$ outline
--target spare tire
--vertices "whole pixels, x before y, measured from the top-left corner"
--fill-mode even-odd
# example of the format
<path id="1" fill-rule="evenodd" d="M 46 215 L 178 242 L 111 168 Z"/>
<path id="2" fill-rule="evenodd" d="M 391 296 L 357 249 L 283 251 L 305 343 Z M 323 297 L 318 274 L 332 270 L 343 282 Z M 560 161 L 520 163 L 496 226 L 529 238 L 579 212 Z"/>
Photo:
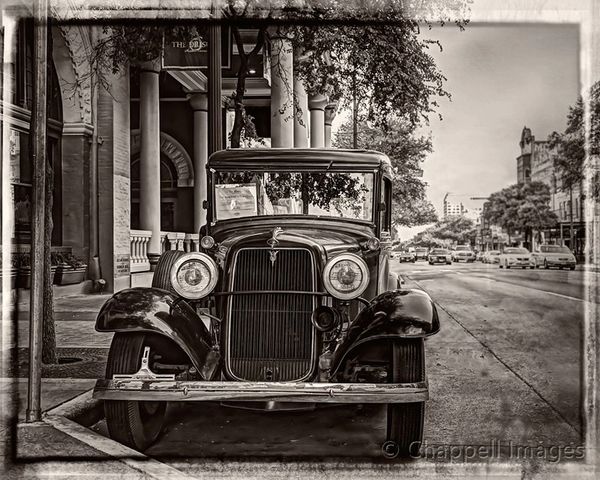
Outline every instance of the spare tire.
<path id="1" fill-rule="evenodd" d="M 168 250 L 161 255 L 155 269 L 151 287 L 162 289 L 176 294 L 175 290 L 174 290 L 170 280 L 170 274 L 172 267 L 177 260 L 185 254 L 185 252 L 178 250 Z"/>

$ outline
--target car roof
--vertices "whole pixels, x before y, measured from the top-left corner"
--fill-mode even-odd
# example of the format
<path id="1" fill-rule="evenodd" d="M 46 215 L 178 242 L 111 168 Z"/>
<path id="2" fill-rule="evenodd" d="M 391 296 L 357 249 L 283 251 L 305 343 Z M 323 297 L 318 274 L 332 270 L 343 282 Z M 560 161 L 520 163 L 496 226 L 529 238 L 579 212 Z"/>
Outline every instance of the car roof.
<path id="1" fill-rule="evenodd" d="M 387 176 L 391 176 L 391 162 L 387 155 L 377 151 L 324 148 L 296 149 L 282 148 L 262 148 L 258 149 L 229 149 L 216 152 L 211 155 L 208 161 L 208 167 L 220 170 L 232 170 L 237 171 L 241 168 L 252 170 L 259 170 L 295 171 L 304 170 L 327 169 L 350 171 L 362 171 L 381 168 Z"/>

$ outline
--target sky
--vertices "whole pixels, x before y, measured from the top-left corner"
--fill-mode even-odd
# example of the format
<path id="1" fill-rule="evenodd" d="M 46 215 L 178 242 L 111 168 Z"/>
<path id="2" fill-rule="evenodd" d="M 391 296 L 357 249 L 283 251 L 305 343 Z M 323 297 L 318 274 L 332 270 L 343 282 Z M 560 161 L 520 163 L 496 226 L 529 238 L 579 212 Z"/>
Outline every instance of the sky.
<path id="1" fill-rule="evenodd" d="M 423 133 L 431 135 L 434 151 L 423 164 L 423 180 L 428 183 L 427 196 L 441 215 L 443 196 L 450 191 L 449 199 L 474 206 L 469 198 L 474 196 L 483 197 L 516 182 L 516 158 L 520 153 L 519 140 L 524 126 L 530 127 L 537 140 L 545 140 L 551 132 L 564 130 L 569 106 L 575 103 L 579 92 L 579 29 L 576 25 L 562 24 L 494 24 L 472 23 L 463 31 L 452 25 L 425 30 L 423 36 L 441 41 L 443 52 L 433 45 L 430 51 L 442 73 L 448 78 L 444 88 L 452 95 L 451 101 L 441 98 L 439 111 L 443 120 L 431 115 L 429 125 L 423 128 Z M 400 238 L 406 240 L 423 228 L 401 229 Z"/>

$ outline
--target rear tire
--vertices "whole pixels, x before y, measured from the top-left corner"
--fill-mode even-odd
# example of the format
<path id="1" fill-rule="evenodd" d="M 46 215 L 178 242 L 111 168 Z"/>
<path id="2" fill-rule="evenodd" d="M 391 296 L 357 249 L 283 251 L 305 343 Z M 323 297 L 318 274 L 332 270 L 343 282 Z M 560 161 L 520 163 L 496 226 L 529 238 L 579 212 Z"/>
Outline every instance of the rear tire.
<path id="1" fill-rule="evenodd" d="M 415 402 L 413 403 L 392 403 L 387 406 L 387 441 L 384 445 L 384 454 L 389 457 L 391 452 L 395 453 L 394 457 L 418 457 L 423 437 L 424 412 L 425 414 L 424 402 Z M 392 363 L 392 374 L 391 383 L 411 383 L 425 381 L 424 341 L 421 337 L 416 339 L 406 339 L 393 342 L 391 347 Z"/>
<path id="2" fill-rule="evenodd" d="M 105 414 L 110 438 L 139 451 L 143 451 L 156 441 L 162 430 L 165 418 L 166 402 L 119 401 L 107 400 L 104 404 Z M 136 373 L 140 367 L 144 346 L 151 346 L 151 354 L 157 352 L 157 336 L 140 332 L 132 333 L 122 333 L 116 332 L 113 338 L 108 356 L 106 371 L 106 378 L 111 380 L 114 373 Z"/>

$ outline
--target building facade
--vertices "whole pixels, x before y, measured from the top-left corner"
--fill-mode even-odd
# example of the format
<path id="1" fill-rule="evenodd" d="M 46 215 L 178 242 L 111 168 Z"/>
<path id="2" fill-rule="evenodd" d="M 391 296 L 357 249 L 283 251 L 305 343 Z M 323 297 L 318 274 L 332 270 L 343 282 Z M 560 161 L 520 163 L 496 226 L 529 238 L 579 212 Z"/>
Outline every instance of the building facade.
<path id="1" fill-rule="evenodd" d="M 48 62 L 48 157 L 53 169 L 53 250 L 71 253 L 87 263 L 89 280 L 104 279 L 110 292 L 151 281 L 150 263 L 165 249 L 198 250 L 199 231 L 206 219 L 203 202 L 206 197 L 206 164 L 208 156 L 208 97 L 207 64 L 168 66 L 163 58 L 137 65 L 122 65 L 119 71 L 102 70 L 103 83 L 90 65 L 94 45 L 105 34 L 101 26 L 66 24 L 51 26 Z M 32 163 L 29 146 L 33 87 L 33 30 L 30 11 L 6 8 L 0 12 L 3 37 L 2 118 L 3 170 L 10 175 L 3 175 L 2 191 L 10 193 L 10 203 L 3 205 L 3 251 L 10 250 L 11 254 L 27 254 L 31 237 Z M 254 118 L 258 136 L 273 147 L 330 147 L 332 122 L 337 108 L 323 95 L 308 95 L 301 80 L 294 77 L 294 57 L 289 40 L 272 29 L 246 81 L 246 112 Z M 230 29 L 222 28 L 222 98 L 230 97 L 236 85 L 239 56 Z M 228 145 L 233 116 L 224 100 L 222 109 L 223 145 Z M 249 28 L 239 32 L 251 48 L 257 33 Z M 174 46 L 189 51 L 191 44 Z M 89 289 L 94 282 L 88 281 L 81 289 Z"/>
<path id="2" fill-rule="evenodd" d="M 550 147 L 549 142 L 536 140 L 530 129 L 524 126 L 519 144 L 521 153 L 517 160 L 517 183 L 528 183 L 532 181 L 542 182 L 549 186 L 551 194 L 550 205 L 551 209 L 557 216 L 559 223 L 558 227 L 542 233 L 543 237 L 542 241 L 568 246 L 572 250 L 579 256 L 583 256 L 585 249 L 586 228 L 584 212 L 584 204 L 581 193 L 581 186 L 576 186 L 568 191 L 562 188 L 560 174 L 555 167 L 555 159 L 558 153 Z"/>

